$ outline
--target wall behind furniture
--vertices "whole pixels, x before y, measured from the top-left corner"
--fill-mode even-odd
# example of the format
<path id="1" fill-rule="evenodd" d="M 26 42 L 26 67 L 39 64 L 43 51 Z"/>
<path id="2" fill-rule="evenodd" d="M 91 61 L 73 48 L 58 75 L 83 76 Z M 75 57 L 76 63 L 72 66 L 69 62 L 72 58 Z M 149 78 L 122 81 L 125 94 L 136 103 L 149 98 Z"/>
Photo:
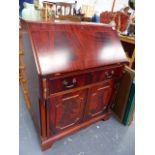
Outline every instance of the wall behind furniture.
<path id="1" fill-rule="evenodd" d="M 78 8 L 83 5 L 94 5 L 95 7 L 95 11 L 97 11 L 99 13 L 103 11 L 111 11 L 112 6 L 113 2 L 113 0 L 77 0 L 78 6 Z M 116 0 L 114 11 L 118 11 L 119 10 L 123 7 L 127 6 L 128 4 L 128 0 Z M 68 2 L 73 3 L 76 1 L 74 0 L 49 0 L 47 1 L 60 2 Z M 44 1 L 45 0 L 40 0 L 40 2 Z"/>

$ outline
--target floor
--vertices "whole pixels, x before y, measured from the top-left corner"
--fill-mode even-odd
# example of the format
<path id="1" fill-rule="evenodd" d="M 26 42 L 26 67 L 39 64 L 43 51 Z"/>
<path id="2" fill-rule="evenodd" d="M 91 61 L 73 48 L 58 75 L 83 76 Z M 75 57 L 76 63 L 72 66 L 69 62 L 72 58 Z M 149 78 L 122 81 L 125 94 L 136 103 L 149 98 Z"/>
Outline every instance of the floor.
<path id="1" fill-rule="evenodd" d="M 113 117 L 107 121 L 100 121 L 74 134 L 56 142 L 53 144 L 52 148 L 49 149 L 45 151 L 41 151 L 40 145 L 39 144 L 39 140 L 35 129 L 29 113 L 26 108 L 22 93 L 20 89 L 19 99 L 20 101 L 19 114 L 20 112 L 19 119 L 20 124 L 19 143 L 20 141 L 19 148 L 19 155 L 134 155 L 135 149 L 135 125 L 134 121 L 131 125 L 132 126 L 127 127 L 121 124 Z"/>

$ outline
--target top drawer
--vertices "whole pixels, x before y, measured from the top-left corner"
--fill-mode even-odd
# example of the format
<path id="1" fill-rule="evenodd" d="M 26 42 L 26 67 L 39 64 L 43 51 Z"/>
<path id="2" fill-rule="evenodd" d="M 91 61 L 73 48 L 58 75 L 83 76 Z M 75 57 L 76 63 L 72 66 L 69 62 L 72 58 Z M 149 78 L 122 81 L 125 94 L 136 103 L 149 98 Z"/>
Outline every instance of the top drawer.
<path id="1" fill-rule="evenodd" d="M 118 78 L 122 75 L 123 67 L 124 66 L 114 66 L 116 67 L 103 68 L 102 70 L 96 71 L 91 71 L 88 73 L 82 73 L 78 75 L 70 75 L 63 77 L 62 77 L 55 79 L 49 79 L 48 81 L 48 85 L 49 93 L 52 94 L 64 91 L 71 89 L 72 89 L 83 86 L 94 83 L 99 82 L 110 79 Z"/>
<path id="2" fill-rule="evenodd" d="M 91 74 L 89 73 L 84 73 L 86 74 L 82 74 L 73 76 L 64 77 L 59 79 L 49 80 L 49 85 L 48 83 L 49 87 L 50 93 L 51 94 L 67 90 L 83 86 L 89 84 L 90 84 L 91 78 Z"/>
<path id="3" fill-rule="evenodd" d="M 102 70 L 93 72 L 92 75 L 92 82 L 98 82 L 109 79 L 118 78 L 122 75 L 123 67 L 121 66 L 117 67 L 115 67 Z"/>

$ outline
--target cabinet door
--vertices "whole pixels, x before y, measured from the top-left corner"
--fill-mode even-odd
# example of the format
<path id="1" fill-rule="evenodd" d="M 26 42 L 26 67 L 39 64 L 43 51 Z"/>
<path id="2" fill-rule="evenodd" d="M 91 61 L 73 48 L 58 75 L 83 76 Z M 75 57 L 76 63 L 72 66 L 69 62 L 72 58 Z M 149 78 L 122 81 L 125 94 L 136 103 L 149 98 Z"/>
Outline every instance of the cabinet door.
<path id="1" fill-rule="evenodd" d="M 61 95 L 59 96 L 55 96 L 51 97 L 50 102 L 50 113 L 49 111 L 50 117 L 50 128 L 56 132 L 63 130 L 69 127 L 73 126 L 81 121 L 83 114 L 85 102 L 86 97 L 87 93 L 87 90 L 81 90 L 79 91 L 78 91 Z"/>
<path id="2" fill-rule="evenodd" d="M 111 81 L 113 80 L 109 81 L 105 83 L 98 85 L 94 86 L 91 88 L 90 88 L 88 96 L 87 106 L 86 110 L 85 119 L 91 118 L 98 115 L 103 114 L 104 111 L 107 107 L 110 102 L 110 100 L 112 96 L 113 85 L 113 81 Z"/>

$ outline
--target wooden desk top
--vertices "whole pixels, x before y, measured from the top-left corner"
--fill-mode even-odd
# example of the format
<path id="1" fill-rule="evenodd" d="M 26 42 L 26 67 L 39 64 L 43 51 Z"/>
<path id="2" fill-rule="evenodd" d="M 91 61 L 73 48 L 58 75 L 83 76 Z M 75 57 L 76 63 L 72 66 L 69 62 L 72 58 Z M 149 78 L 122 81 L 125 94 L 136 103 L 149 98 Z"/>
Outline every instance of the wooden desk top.
<path id="1" fill-rule="evenodd" d="M 62 23 L 58 22 L 51 23 L 27 22 L 29 32 L 34 54 L 37 61 L 36 63 L 38 66 L 40 74 L 44 75 L 51 74 L 59 72 L 59 73 L 83 70 L 96 67 L 100 67 L 105 65 L 109 65 L 119 63 L 124 63 L 128 62 L 127 58 L 119 40 L 117 33 L 110 25 L 83 23 L 82 24 L 75 22 L 70 23 L 64 22 Z"/>

